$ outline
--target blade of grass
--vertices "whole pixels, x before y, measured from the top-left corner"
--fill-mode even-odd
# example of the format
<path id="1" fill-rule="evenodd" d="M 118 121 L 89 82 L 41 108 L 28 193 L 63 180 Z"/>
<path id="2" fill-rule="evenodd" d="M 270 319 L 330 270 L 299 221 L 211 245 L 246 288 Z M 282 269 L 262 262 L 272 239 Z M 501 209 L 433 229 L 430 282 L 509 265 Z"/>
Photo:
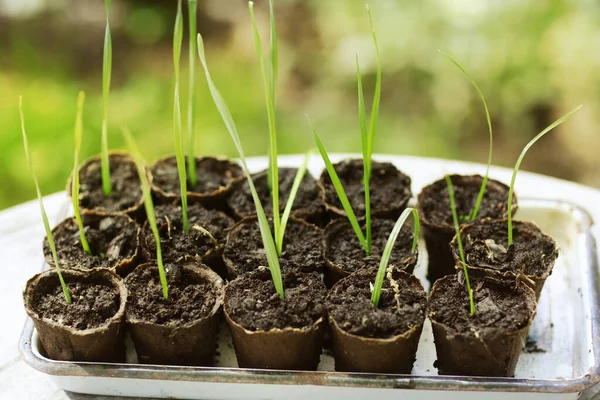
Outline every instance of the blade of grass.
<path id="1" fill-rule="evenodd" d="M 269 148 L 268 153 L 269 157 L 268 174 L 268 179 L 273 206 L 273 224 L 275 237 L 279 237 L 280 225 L 279 196 L 278 179 L 277 142 L 274 99 L 273 94 L 275 90 L 275 85 L 277 65 L 277 47 L 271 49 L 271 55 L 270 82 L 268 81 L 262 53 L 262 45 L 253 9 L 253 3 L 251 0 L 248 4 L 253 27 L 255 47 L 259 61 L 265 95 L 268 119 L 269 135 Z M 276 32 L 271 30 L 271 47 L 276 41 Z M 274 17 L 272 14 L 272 4 L 270 4 L 271 14 L 271 28 L 274 28 Z"/>
<path id="2" fill-rule="evenodd" d="M 361 140 L 363 159 L 363 183 L 364 187 L 365 211 L 366 244 L 369 254 L 371 250 L 371 242 L 372 238 L 371 225 L 370 196 L 370 169 L 369 138 L 367 130 L 365 105 L 359 61 L 357 53 L 356 58 L 357 79 L 358 93 L 358 100 L 359 122 L 361 134 Z"/>
<path id="3" fill-rule="evenodd" d="M 368 165 L 369 179 L 370 181 L 371 167 L 371 159 L 373 151 L 373 146 L 379 110 L 381 94 L 381 63 L 379 49 L 376 35 L 369 6 L 367 4 L 366 8 L 368 13 L 371 31 L 372 31 L 372 36 L 376 52 L 376 63 L 377 67 L 376 74 L 376 81 L 375 92 L 372 106 L 369 130 Z"/>
<path id="4" fill-rule="evenodd" d="M 546 134 L 573 116 L 583 105 L 578 106 L 561 117 L 547 127 L 532 139 L 524 148 L 520 154 L 513 170 L 509 191 L 507 211 L 508 211 L 508 246 L 510 247 L 513 242 L 512 215 L 512 204 L 514 192 L 514 187 L 518 171 L 521 163 L 527 151 L 541 138 Z"/>
<path id="5" fill-rule="evenodd" d="M 160 237 L 157 226 L 154 206 L 150 187 L 145 169 L 145 163 L 138 148 L 134 138 L 130 132 L 126 127 L 122 127 L 122 132 L 133 155 L 142 188 L 144 199 L 144 204 L 148 222 L 153 234 L 156 244 L 156 254 L 160 281 L 161 283 L 164 300 L 168 299 L 168 284 L 164 267 L 162 253 Z"/>
<path id="6" fill-rule="evenodd" d="M 470 315 L 474 316 L 476 312 L 473 296 L 473 292 L 471 287 L 462 244 L 462 239 L 460 233 L 460 226 L 457 214 L 454 192 L 453 186 L 449 175 L 445 175 L 445 179 L 448 187 L 448 192 L 450 200 L 450 203 L 454 226 L 462 265 L 467 287 L 469 297 L 470 311 Z"/>
<path id="7" fill-rule="evenodd" d="M 195 51 L 195 44 L 197 29 L 197 0 L 188 0 L 189 24 L 189 82 L 188 105 L 188 171 L 191 187 L 195 188 L 197 184 L 195 156 L 195 132 L 194 128 L 195 122 L 196 95 L 195 74 L 195 62 L 196 58 Z"/>
<path id="8" fill-rule="evenodd" d="M 275 97 L 276 85 L 278 74 L 278 45 L 276 27 L 275 17 L 274 12 L 274 0 L 269 0 L 270 22 L 270 44 L 271 48 L 270 57 L 271 64 L 270 73 L 271 95 L 272 100 L 275 105 Z"/>
<path id="9" fill-rule="evenodd" d="M 326 150 L 323 145 L 311 122 L 310 118 L 307 117 L 309 124 L 313 133 L 314 138 L 331 180 L 349 221 L 357 237 L 367 256 L 370 256 L 370 249 L 368 248 L 366 239 L 362 231 L 357 218 L 351 206 L 342 184 L 333 165 L 330 160 Z"/>
<path id="10" fill-rule="evenodd" d="M 108 137 L 107 139 L 108 119 L 109 93 L 110 89 L 112 62 L 112 44 L 109 21 L 110 5 L 110 0 L 105 0 L 106 22 L 103 56 L 103 77 L 102 81 L 103 105 L 103 115 L 101 139 L 101 172 L 103 189 L 105 196 L 109 196 L 112 191 L 108 150 Z"/>
<path id="11" fill-rule="evenodd" d="M 458 62 L 454 58 L 439 49 L 438 51 L 456 66 L 467 78 L 476 90 L 483 104 L 486 116 L 489 133 L 489 141 L 490 139 L 489 148 L 488 161 L 485 175 L 482 182 L 475 205 L 471 213 L 467 218 L 472 221 L 476 219 L 479 211 L 480 206 L 484 196 L 488 180 L 490 167 L 492 160 L 492 153 L 493 139 L 491 119 L 488 107 L 486 101 L 482 92 L 477 84 L 474 80 Z"/>
<path id="12" fill-rule="evenodd" d="M 24 116 L 22 104 L 22 95 L 19 98 L 19 109 L 21 125 L 22 136 L 25 154 L 33 178 L 44 226 L 54 262 L 56 271 L 59 279 L 66 302 L 70 304 L 72 301 L 68 288 L 63 278 L 58 259 L 55 243 L 43 202 L 41 191 L 39 185 L 30 153 L 24 120 Z"/>
<path id="13" fill-rule="evenodd" d="M 90 247 L 85 234 L 84 227 L 79 207 L 79 190 L 80 186 L 78 168 L 79 160 L 79 156 L 82 140 L 82 111 L 85 98 L 85 94 L 82 90 L 79 94 L 77 104 L 77 109 L 74 138 L 74 164 L 71 183 L 71 198 L 76 221 L 78 225 L 81 243 L 84 250 L 87 254 L 92 254 Z"/>
<path id="14" fill-rule="evenodd" d="M 377 308 L 379 303 L 382 287 L 390 257 L 395 243 L 400 232 L 405 222 L 412 212 L 414 220 L 414 225 L 412 251 L 415 252 L 417 248 L 420 228 L 419 216 L 417 210 L 409 207 L 405 209 L 396 222 L 390 234 L 385 246 L 380 262 L 375 283 L 373 289 L 371 299 L 372 302 Z"/>
<path id="15" fill-rule="evenodd" d="M 199 58 L 205 74 L 210 92 L 214 102 L 233 141 L 239 154 L 242 164 L 252 195 L 255 205 L 263 244 L 272 278 L 275 288 L 281 299 L 284 299 L 284 291 L 278 255 L 274 240 L 269 225 L 267 218 L 261 203 L 249 170 L 247 164 L 240 138 L 232 116 L 226 103 L 213 81 L 209 72 L 204 51 L 204 46 L 202 38 L 198 33 L 197 38 L 198 52 Z"/>

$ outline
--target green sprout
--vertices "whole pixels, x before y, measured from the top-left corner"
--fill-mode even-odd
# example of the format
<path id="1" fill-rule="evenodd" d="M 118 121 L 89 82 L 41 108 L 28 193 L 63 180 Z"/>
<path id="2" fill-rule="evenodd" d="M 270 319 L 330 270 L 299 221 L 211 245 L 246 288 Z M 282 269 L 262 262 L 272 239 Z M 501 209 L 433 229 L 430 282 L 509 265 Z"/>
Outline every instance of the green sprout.
<path id="1" fill-rule="evenodd" d="M 232 116 L 224 99 L 213 82 L 209 71 L 207 65 L 202 37 L 199 33 L 197 37 L 198 55 L 205 74 L 210 92 L 214 102 L 233 141 L 239 154 L 242 164 L 252 195 L 256 210 L 261 236 L 273 282 L 276 290 L 282 300 L 284 298 L 284 290 L 277 250 L 269 225 L 268 221 L 250 173 L 244 153 L 240 138 Z"/>
<path id="2" fill-rule="evenodd" d="M 488 180 L 490 168 L 492 160 L 492 152 L 493 140 L 491 119 L 488 107 L 486 101 L 482 92 L 477 84 L 474 80 L 458 62 L 454 58 L 440 50 L 437 50 L 450 61 L 466 76 L 477 92 L 483 104 L 486 116 L 489 133 L 489 148 L 488 161 L 485 175 L 482 182 L 475 205 L 471 213 L 466 218 L 467 220 L 474 221 L 477 217 L 485 192 Z"/>
<path id="3" fill-rule="evenodd" d="M 459 220 L 457 214 L 454 192 L 453 186 L 449 175 L 445 175 L 445 179 L 448 187 L 448 192 L 450 200 L 450 203 L 453 220 L 458 246 L 460 256 L 468 292 L 469 297 L 470 311 L 470 315 L 474 316 L 476 312 L 473 296 L 473 292 L 471 287 L 462 243 L 462 239 L 460 233 L 460 229 Z"/>
<path id="4" fill-rule="evenodd" d="M 122 131 L 124 136 L 133 155 L 142 188 L 145 209 L 148 223 L 152 231 L 156 244 L 156 257 L 158 266 L 159 276 L 162 287 L 163 295 L 166 301 L 168 298 L 168 287 L 165 270 L 163 262 L 160 236 L 158 231 L 155 212 L 150 187 L 145 169 L 145 163 L 137 146 L 135 140 L 129 130 L 123 126 Z"/>
<path id="5" fill-rule="evenodd" d="M 417 249 L 420 226 L 419 218 L 417 210 L 413 208 L 406 208 L 398 219 L 395 224 L 386 243 L 380 262 L 375 283 L 372 292 L 371 300 L 375 307 L 378 307 L 383 284 L 392 250 L 403 225 L 412 212 L 414 220 L 412 252 L 416 252 Z"/>
<path id="6" fill-rule="evenodd" d="M 109 21 L 110 5 L 110 0 L 105 0 L 106 20 L 106 24 L 103 55 L 103 92 L 103 113 L 101 146 L 101 172 L 103 189 L 105 196 L 109 196 L 112 191 L 108 150 L 108 141 L 107 137 L 108 121 L 108 114 L 109 96 L 111 76 L 112 60 L 112 46 Z"/>
<path id="7" fill-rule="evenodd" d="M 188 170 L 191 187 L 195 188 L 197 184 L 196 174 L 195 155 L 194 146 L 195 148 L 195 134 L 194 130 L 196 98 L 195 75 L 195 62 L 196 58 L 195 53 L 195 42 L 197 30 L 196 16 L 197 12 L 197 0 L 188 0 L 189 24 L 189 82 L 188 105 L 188 144 L 189 148 L 188 153 Z"/>
<path id="8" fill-rule="evenodd" d="M 185 159 L 183 147 L 182 126 L 179 91 L 180 61 L 183 33 L 182 1 L 178 0 L 178 4 L 174 30 L 173 43 L 173 59 L 175 75 L 174 101 L 173 116 L 173 126 L 175 149 L 180 186 L 183 230 L 189 233 L 189 226 L 187 204 L 187 183 Z"/>
<path id="9" fill-rule="evenodd" d="M 79 94 L 77 104 L 77 109 L 74 138 L 74 164 L 71 185 L 71 198 L 76 221 L 78 225 L 81 243 L 84 250 L 87 254 L 92 254 L 89 244 L 85 235 L 84 227 L 79 207 L 79 188 L 80 186 L 78 168 L 79 156 L 82 140 L 82 111 L 85 98 L 85 94 L 82 90 Z"/>
<path id="10" fill-rule="evenodd" d="M 29 149 L 28 141 L 26 133 L 22 103 L 22 95 L 19 98 L 19 109 L 24 149 L 27 161 L 33 178 L 44 226 L 54 262 L 57 274 L 67 303 L 73 303 L 67 286 L 63 278 L 61 270 L 59 266 L 58 258 L 55 244 L 53 236 L 43 202 L 42 196 Z"/>
<path id="11" fill-rule="evenodd" d="M 513 170 L 509 192 L 507 209 L 508 211 L 508 246 L 510 247 L 513 242 L 512 215 L 512 205 L 514 190 L 514 186 L 518 170 L 523 159 L 527 151 L 543 136 L 547 133 L 567 120 L 583 106 L 581 104 L 552 123 L 532 139 L 524 148 L 519 156 L 517 161 Z"/>
<path id="12" fill-rule="evenodd" d="M 359 122 L 361 133 L 361 142 L 363 161 L 363 181 L 365 196 L 365 235 L 363 233 L 357 218 L 351 206 L 344 189 L 335 169 L 328 156 L 327 152 L 315 130 L 311 126 L 316 143 L 336 192 L 353 229 L 367 256 L 371 254 L 372 231 L 371 224 L 370 184 L 372 161 L 373 145 L 379 109 L 381 93 L 381 65 L 378 44 L 374 28 L 370 9 L 367 4 L 367 10 L 374 44 L 376 52 L 377 70 L 375 92 L 371 112 L 369 127 L 367 131 L 367 121 L 362 84 L 362 78 L 357 54 L 356 61 L 357 74 Z"/>

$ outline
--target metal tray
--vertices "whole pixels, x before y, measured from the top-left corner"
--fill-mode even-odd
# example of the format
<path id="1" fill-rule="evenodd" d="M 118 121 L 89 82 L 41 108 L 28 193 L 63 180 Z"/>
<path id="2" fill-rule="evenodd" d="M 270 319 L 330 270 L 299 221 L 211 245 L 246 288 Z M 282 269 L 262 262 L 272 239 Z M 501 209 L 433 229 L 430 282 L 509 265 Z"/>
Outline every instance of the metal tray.
<path id="1" fill-rule="evenodd" d="M 74 392 L 94 394 L 167 398 L 256 399 L 284 398 L 289 399 L 302 399 L 312 396 L 331 399 L 347 399 L 372 398 L 433 399 L 443 395 L 449 399 L 480 399 L 484 390 L 488 399 L 503 399 L 510 393 L 510 399 L 577 399 L 581 392 L 600 381 L 600 343 L 596 340 L 600 334 L 599 289 L 598 265 L 595 242 L 590 230 L 592 220 L 586 211 L 568 203 L 548 200 L 519 199 L 518 218 L 535 222 L 558 242 L 561 252 L 554 269 L 542 292 L 537 315 L 530 331 L 533 351 L 523 353 L 518 363 L 515 378 L 497 378 L 438 376 L 433 364 L 436 357 L 430 323 L 426 322 L 420 342 L 416 362 L 411 375 L 343 373 L 333 371 L 333 357 L 327 352 L 323 353 L 318 372 L 238 369 L 228 329 L 223 325 L 220 330 L 216 366 L 211 368 L 149 365 L 139 365 L 132 344 L 128 343 L 127 363 L 120 364 L 53 361 L 44 356 L 31 320 L 27 319 L 19 344 L 22 356 L 26 362 L 36 369 L 52 376 L 59 387 Z M 420 260 L 415 272 L 427 288 L 428 283 L 425 277 L 427 258 L 424 243 L 420 243 Z"/>

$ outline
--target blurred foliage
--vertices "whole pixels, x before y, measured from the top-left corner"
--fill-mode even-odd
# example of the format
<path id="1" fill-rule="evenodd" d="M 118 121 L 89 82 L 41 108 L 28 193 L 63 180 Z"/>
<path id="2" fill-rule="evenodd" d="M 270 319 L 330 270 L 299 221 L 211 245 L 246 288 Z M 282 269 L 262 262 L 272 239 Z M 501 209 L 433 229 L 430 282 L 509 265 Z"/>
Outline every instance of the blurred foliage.
<path id="1" fill-rule="evenodd" d="M 479 84 L 488 100 L 495 129 L 494 164 L 512 166 L 521 148 L 541 129 L 580 102 L 585 106 L 577 116 L 541 141 L 525 160 L 523 168 L 600 187 L 600 169 L 597 161 L 600 89 L 600 2 L 588 0 L 426 0 L 417 2 L 385 0 L 374 0 L 370 3 L 380 43 L 383 68 L 382 104 L 374 152 L 440 157 L 485 162 L 487 155 L 487 130 L 481 104 L 466 78 L 436 51 L 440 48 L 457 58 Z M 82 158 L 100 152 L 101 104 L 101 73 L 104 12 L 102 0 L 0 0 L 0 145 L 4 156 L 0 160 L 0 209 L 34 197 L 34 191 L 25 163 L 19 131 L 18 96 L 22 93 L 30 145 L 44 193 L 63 189 L 71 166 L 73 133 L 77 91 L 86 90 Z M 280 153 L 301 153 L 314 146 L 303 114 L 309 113 L 329 151 L 360 152 L 354 57 L 358 52 L 369 106 L 374 84 L 375 62 L 364 1 L 276 0 L 280 48 L 280 63 L 277 105 Z M 176 5 L 175 0 L 113 0 L 111 22 L 113 37 L 113 81 L 110 102 L 109 144 L 113 148 L 123 148 L 119 125 L 128 124 L 149 161 L 172 151 L 172 92 L 171 37 Z M 246 2 L 242 0 L 199 0 L 197 24 L 207 43 L 207 56 L 215 80 L 232 109 L 248 155 L 266 154 L 268 136 L 265 106 Z M 198 69 L 197 153 L 234 155 L 234 150 L 211 99 Z M 256 7 L 264 41 L 268 34 L 267 0 L 258 0 Z M 186 67 L 187 47 L 185 42 L 181 65 Z M 187 99 L 186 82 L 182 82 L 182 99 Z"/>

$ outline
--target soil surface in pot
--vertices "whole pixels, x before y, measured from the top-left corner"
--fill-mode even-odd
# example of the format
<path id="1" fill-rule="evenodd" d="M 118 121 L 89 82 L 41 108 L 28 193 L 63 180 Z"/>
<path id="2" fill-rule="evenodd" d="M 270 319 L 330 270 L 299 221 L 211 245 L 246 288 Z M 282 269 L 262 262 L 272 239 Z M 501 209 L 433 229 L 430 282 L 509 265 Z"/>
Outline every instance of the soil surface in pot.
<path id="1" fill-rule="evenodd" d="M 304 272 L 323 272 L 325 263 L 322 246 L 322 230 L 316 226 L 303 221 L 290 219 L 286 227 L 283 245 L 283 250 L 280 257 L 296 265 Z M 229 260 L 238 274 L 249 272 L 260 266 L 268 266 L 260 231 L 258 220 L 254 217 L 241 221 L 232 230 L 228 237 L 223 256 Z M 271 232 L 273 232 L 272 221 L 271 222 Z"/>
<path id="2" fill-rule="evenodd" d="M 245 275 L 239 277 L 227 285 L 225 299 L 225 308 L 231 319 L 249 331 L 266 331 L 271 329 L 300 328 L 309 328 L 320 318 L 324 317 L 325 311 L 324 302 L 327 290 L 321 276 L 315 273 L 307 274 L 298 272 L 294 267 L 282 262 L 283 285 L 285 290 L 285 297 L 283 301 L 276 291 L 268 268 L 262 267 Z"/>
<path id="3" fill-rule="evenodd" d="M 118 312 L 120 304 L 120 296 L 114 285 L 97 276 L 88 277 L 66 275 L 65 280 L 71 296 L 72 304 L 67 303 L 58 277 L 54 279 L 47 279 L 40 282 L 35 291 L 31 303 L 31 309 L 42 318 L 49 319 L 59 324 L 81 330 L 96 328 L 103 325 Z"/>
<path id="4" fill-rule="evenodd" d="M 392 164 L 387 162 L 378 162 L 373 160 L 370 183 L 370 201 L 372 214 L 387 214 L 391 217 L 400 215 L 412 195 L 411 188 L 411 179 Z M 343 186 L 355 214 L 359 217 L 365 216 L 363 175 L 364 175 L 362 159 L 347 159 L 335 164 L 334 167 Z M 342 205 L 327 171 L 323 170 L 319 182 L 325 189 L 325 202 L 343 211 Z"/>
<path id="5" fill-rule="evenodd" d="M 371 255 L 367 256 L 348 220 L 340 220 L 332 223 L 325 229 L 325 257 L 331 262 L 341 267 L 345 272 L 352 273 L 362 268 L 367 264 L 378 264 L 390 234 L 396 221 L 375 217 L 372 221 L 372 234 Z M 413 228 L 411 223 L 406 223 L 401 230 L 394 245 L 390 259 L 389 265 L 412 272 L 416 263 L 416 254 L 412 252 L 413 234 Z M 360 227 L 365 231 L 364 224 Z"/>
<path id="6" fill-rule="evenodd" d="M 292 208 L 292 215 L 316 223 L 319 221 L 313 221 L 314 218 L 320 218 L 324 212 L 324 205 L 321 198 L 321 191 L 312 175 L 307 171 L 303 179 L 295 198 Z M 255 206 L 247 180 L 244 180 L 236 190 L 234 190 L 228 200 L 229 207 L 232 211 L 235 218 L 242 218 L 247 216 L 251 216 L 256 214 Z M 281 167 L 278 174 L 279 188 L 279 198 L 280 212 L 283 213 L 297 170 L 296 168 L 289 168 Z M 264 209 L 267 215 L 272 214 L 273 209 L 273 205 L 268 184 L 266 170 L 252 175 L 252 178 Z"/>
<path id="7" fill-rule="evenodd" d="M 507 220 L 497 220 L 493 221 L 476 223 L 464 228 L 461 234 L 466 261 L 468 265 L 489 268 L 500 271 L 509 271 L 517 275 L 522 274 L 541 277 L 548 274 L 558 256 L 558 249 L 554 240 L 540 231 L 535 225 L 518 221 L 513 221 L 513 244 L 508 248 L 508 241 Z M 458 256 L 457 244 L 453 241 L 451 245 L 454 253 Z"/>
<path id="8" fill-rule="evenodd" d="M 241 167 L 229 160 L 210 157 L 196 158 L 196 186 L 192 187 L 188 176 L 187 187 L 187 191 L 209 195 L 216 191 L 224 189 L 234 181 L 244 176 Z M 153 178 L 153 184 L 167 193 L 173 193 L 179 195 L 180 191 L 178 170 L 175 156 L 160 160 L 152 165 L 150 171 Z M 187 156 L 186 158 L 186 170 L 187 168 Z"/>
<path id="9" fill-rule="evenodd" d="M 421 325 L 425 319 L 427 300 L 424 290 L 417 278 L 396 269 L 389 270 L 383 284 L 379 305 L 375 307 L 371 300 L 371 286 L 375 281 L 377 273 L 377 267 L 366 267 L 351 275 L 339 281 L 331 290 L 327 298 L 327 314 L 334 319 L 340 328 L 348 333 L 364 337 L 386 339 L 405 333 L 415 326 Z"/>
<path id="10" fill-rule="evenodd" d="M 92 255 L 84 251 L 82 246 L 78 227 L 75 218 L 69 218 L 53 229 L 53 233 L 60 265 L 67 265 L 71 267 L 76 265 L 86 268 L 111 268 L 120 263 L 133 257 L 138 249 L 138 234 L 139 226 L 127 216 L 115 216 L 101 217 L 90 215 L 82 215 L 85 235 L 91 250 Z M 43 251 L 47 260 L 52 258 L 51 251 L 47 238 L 45 238 L 43 244 Z"/>
<path id="11" fill-rule="evenodd" d="M 418 209 L 420 217 L 427 223 L 454 228 L 447 185 L 445 179 L 441 179 L 424 188 L 418 197 Z M 479 175 L 466 176 L 458 175 L 451 175 L 457 212 L 461 224 L 467 223 L 466 218 L 472 211 L 476 203 L 483 178 Z M 507 213 L 507 203 L 509 188 L 500 182 L 488 178 L 485 192 L 477 216 L 477 220 L 487 218 L 503 218 Z M 516 205 L 516 198 L 513 198 L 513 205 Z"/>
<path id="12" fill-rule="evenodd" d="M 168 299 L 164 299 L 162 286 L 160 282 L 158 268 L 154 266 L 140 266 L 124 280 L 128 289 L 127 318 L 163 325 L 179 326 L 208 316 L 212 313 L 218 297 L 218 292 L 213 283 L 202 278 L 177 264 L 165 264 L 168 286 Z"/>
<path id="13" fill-rule="evenodd" d="M 188 202 L 188 219 L 190 228 L 189 232 L 184 232 L 180 204 L 160 205 L 155 208 L 158 229 L 161 239 L 161 247 L 164 262 L 174 262 L 186 255 L 200 257 L 204 257 L 207 253 L 217 248 L 211 238 L 203 232 L 192 228 L 195 224 L 202 227 L 214 237 L 219 245 L 223 244 L 228 231 L 235 222 L 225 214 L 219 211 L 206 209 L 199 202 Z M 156 253 L 156 245 L 150 226 L 146 223 L 143 229 L 143 240 L 147 256 L 151 261 L 155 261 Z"/>
<path id="14" fill-rule="evenodd" d="M 102 185 L 101 168 L 101 164 L 99 159 L 93 161 L 84 169 L 79 169 L 80 179 L 80 186 L 79 203 L 82 208 L 98 211 L 115 213 L 123 211 L 133 207 L 138 204 L 142 196 L 141 186 L 135 164 L 129 156 L 111 154 L 109 160 L 111 175 L 112 191 L 109 196 L 105 196 Z"/>

